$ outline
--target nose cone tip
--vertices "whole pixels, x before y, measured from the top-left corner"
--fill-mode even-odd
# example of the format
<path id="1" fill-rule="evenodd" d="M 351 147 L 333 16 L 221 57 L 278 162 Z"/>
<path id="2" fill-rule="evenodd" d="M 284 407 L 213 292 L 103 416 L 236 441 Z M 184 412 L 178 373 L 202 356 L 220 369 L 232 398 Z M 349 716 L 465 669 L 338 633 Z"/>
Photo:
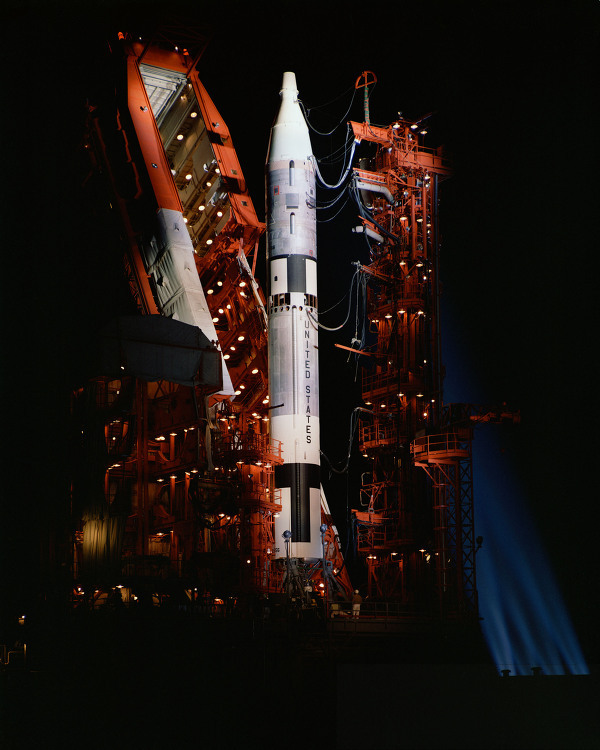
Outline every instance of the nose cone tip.
<path id="1" fill-rule="evenodd" d="M 283 92 L 291 92 L 295 97 L 298 93 L 295 73 L 293 72 L 284 72 L 283 76 L 281 92 L 283 95 Z"/>

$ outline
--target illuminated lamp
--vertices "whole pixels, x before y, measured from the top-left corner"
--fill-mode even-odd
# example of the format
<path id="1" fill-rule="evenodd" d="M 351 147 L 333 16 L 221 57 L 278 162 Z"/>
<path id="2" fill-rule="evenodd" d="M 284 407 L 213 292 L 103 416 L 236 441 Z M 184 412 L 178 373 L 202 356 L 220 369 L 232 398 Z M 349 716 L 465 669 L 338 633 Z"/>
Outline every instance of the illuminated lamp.
<path id="1" fill-rule="evenodd" d="M 235 395 L 240 395 L 241 393 L 241 389 L 240 391 L 239 389 L 235 391 Z"/>
<path id="2" fill-rule="evenodd" d="M 219 210 L 217 213 L 218 218 L 223 216 L 223 212 Z"/>
<path id="3" fill-rule="evenodd" d="M 207 294 L 209 294 L 209 295 L 214 293 L 214 290 L 211 288 L 207 290 Z"/>
<path id="4" fill-rule="evenodd" d="M 175 474 L 171 475 L 170 474 L 170 479 L 175 479 L 177 478 Z"/>
<path id="5" fill-rule="evenodd" d="M 214 317 L 213 316 L 212 321 L 216 323 L 217 321 L 218 323 L 219 319 L 218 317 Z"/>
<path id="6" fill-rule="evenodd" d="M 231 308 L 231 304 L 227 304 L 226 307 L 229 311 Z"/>
<path id="7" fill-rule="evenodd" d="M 217 168 L 215 168 L 215 172 L 216 174 L 220 174 L 220 170 L 217 166 Z"/>
<path id="8" fill-rule="evenodd" d="M 198 210 L 200 211 L 204 211 L 205 209 L 205 205 L 201 204 L 200 206 L 199 204 Z"/>
<path id="9" fill-rule="evenodd" d="M 183 140 L 184 137 L 183 134 L 178 134 L 177 136 L 177 140 L 179 141 Z"/>
<path id="10" fill-rule="evenodd" d="M 223 314 L 224 313 L 224 309 L 223 308 L 219 308 L 218 310 L 219 314 Z"/>
<path id="11" fill-rule="evenodd" d="M 268 402 L 268 398 L 264 398 L 266 399 L 263 399 L 262 403 L 265 404 L 269 403 Z"/>
<path id="12" fill-rule="evenodd" d="M 231 347 L 230 345 L 230 350 L 232 351 L 236 351 L 236 347 L 232 345 Z"/>
<path id="13" fill-rule="evenodd" d="M 424 394 L 420 392 L 415 395 L 419 398 L 422 398 Z"/>
<path id="14" fill-rule="evenodd" d="M 160 435 L 155 438 L 156 441 L 164 441 L 166 439 L 164 435 Z"/>
<path id="15" fill-rule="evenodd" d="M 406 310 L 402 308 L 397 312 L 400 314 L 405 314 L 406 312 Z"/>
<path id="16" fill-rule="evenodd" d="M 208 186 L 206 187 L 211 187 L 212 185 L 213 184 L 209 181 L 207 181 L 206 185 Z"/>
<path id="17" fill-rule="evenodd" d="M 208 239 L 206 242 L 207 247 L 208 246 L 212 245 L 213 241 L 212 239 Z"/>
<path id="18" fill-rule="evenodd" d="M 185 175 L 185 179 L 188 181 L 192 180 L 192 175 L 193 174 L 189 173 Z"/>
<path id="19" fill-rule="evenodd" d="M 385 315 L 385 318 L 388 319 L 392 318 L 392 315 L 389 313 Z"/>
<path id="20" fill-rule="evenodd" d="M 412 130 L 416 130 L 418 126 L 416 123 L 415 123 L 410 126 L 410 127 Z"/>
<path id="21" fill-rule="evenodd" d="M 245 340 L 245 336 L 244 335 L 240 335 L 237 340 L 240 342 L 244 341 Z"/>
<path id="22" fill-rule="evenodd" d="M 225 354 L 223 358 L 225 359 L 223 360 L 227 360 L 231 357 L 230 356 L 229 354 Z"/>
<path id="23" fill-rule="evenodd" d="M 246 286 L 246 282 L 245 281 L 241 281 L 239 284 L 239 287 L 243 287 L 242 288 Z"/>
<path id="24" fill-rule="evenodd" d="M 190 117 L 192 118 L 196 118 L 198 113 L 194 111 L 190 113 Z"/>
<path id="25" fill-rule="evenodd" d="M 217 280 L 217 286 L 221 287 L 222 285 L 223 287 L 223 283 L 220 279 L 218 282 Z"/>
<path id="26" fill-rule="evenodd" d="M 185 216 L 183 219 L 184 223 L 186 223 L 187 225 L 188 221 L 188 220 Z"/>
<path id="27" fill-rule="evenodd" d="M 428 131 L 425 129 L 424 129 L 420 131 L 420 134 L 423 135 L 427 134 Z"/>
<path id="28" fill-rule="evenodd" d="M 252 370 L 252 374 L 257 374 L 259 372 L 258 368 L 255 368 Z"/>

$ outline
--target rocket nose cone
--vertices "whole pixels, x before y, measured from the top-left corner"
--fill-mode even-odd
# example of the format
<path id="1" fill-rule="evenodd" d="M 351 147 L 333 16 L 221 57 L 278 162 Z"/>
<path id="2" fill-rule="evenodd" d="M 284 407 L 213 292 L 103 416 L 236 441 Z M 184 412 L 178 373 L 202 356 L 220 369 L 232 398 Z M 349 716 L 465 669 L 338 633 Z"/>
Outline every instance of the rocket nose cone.
<path id="1" fill-rule="evenodd" d="M 295 73 L 286 71 L 283 75 L 282 87 L 280 91 L 281 101 L 280 108 L 272 128 L 271 139 L 267 161 L 275 161 L 296 157 L 306 159 L 312 152 L 308 130 L 300 105 Z"/>
<path id="2" fill-rule="evenodd" d="M 297 98 L 298 92 L 295 73 L 291 72 L 284 72 L 283 77 L 282 86 L 280 91 L 280 95 L 284 98 L 290 98 L 295 102 Z"/>

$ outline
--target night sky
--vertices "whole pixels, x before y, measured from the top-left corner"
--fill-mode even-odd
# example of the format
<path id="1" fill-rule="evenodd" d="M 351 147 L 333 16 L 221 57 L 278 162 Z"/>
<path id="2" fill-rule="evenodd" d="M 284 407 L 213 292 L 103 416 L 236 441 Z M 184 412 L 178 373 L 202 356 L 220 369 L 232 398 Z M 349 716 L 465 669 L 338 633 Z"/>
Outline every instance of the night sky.
<path id="1" fill-rule="evenodd" d="M 345 113 L 354 83 L 362 70 L 373 70 L 379 79 L 370 99 L 371 121 L 385 126 L 401 113 L 411 119 L 432 112 L 425 145 L 444 145 L 455 166 L 455 175 L 441 189 L 443 313 L 446 399 L 488 404 L 503 402 L 521 410 L 522 425 L 500 433 L 495 443 L 504 467 L 513 474 L 550 558 L 589 662 L 599 663 L 596 634 L 599 574 L 597 542 L 598 358 L 594 321 L 598 265 L 594 227 L 596 212 L 598 2 L 459 2 L 427 3 L 347 4 L 298 12 L 299 3 L 282 3 L 270 13 L 270 5 L 220 3 L 206 16 L 197 9 L 202 3 L 175 3 L 176 16 L 163 16 L 156 5 L 95 3 L 95 10 L 78 11 L 73 4 L 23 3 L 4 13 L 5 112 L 2 123 L 5 163 L 3 186 L 4 328 L 5 490 L 6 567 L 20 560 L 28 575 L 36 575 L 22 558 L 28 525 L 49 523 L 64 481 L 67 392 L 81 371 L 80 354 L 91 331 L 111 315 L 120 298 L 119 271 L 94 251 L 78 211 L 79 148 L 85 99 L 103 80 L 101 49 L 105 36 L 119 30 L 146 33 L 162 18 L 196 24 L 214 35 L 199 67 L 202 80 L 229 127 L 260 219 L 264 217 L 264 167 L 270 126 L 277 111 L 282 72 L 295 71 L 301 97 L 319 129 L 329 130 Z M 347 327 L 338 338 L 323 337 L 321 358 L 334 377 L 322 375 L 322 448 L 334 462 L 345 458 L 348 419 L 357 400 L 345 354 L 333 348 L 334 339 L 347 346 L 354 332 Z M 354 260 L 366 261 L 363 244 L 350 232 L 355 212 L 350 208 L 319 229 L 320 309 L 336 303 L 347 290 Z M 321 158 L 343 143 L 344 127 L 330 137 L 313 138 L 314 153 Z M 345 486 L 337 480 L 325 485 L 335 511 L 345 505 Z M 358 96 L 348 119 L 362 120 L 361 100 Z M 10 575 L 13 595 L 27 577 Z M 337 311 L 323 320 L 330 326 L 341 320 Z"/>

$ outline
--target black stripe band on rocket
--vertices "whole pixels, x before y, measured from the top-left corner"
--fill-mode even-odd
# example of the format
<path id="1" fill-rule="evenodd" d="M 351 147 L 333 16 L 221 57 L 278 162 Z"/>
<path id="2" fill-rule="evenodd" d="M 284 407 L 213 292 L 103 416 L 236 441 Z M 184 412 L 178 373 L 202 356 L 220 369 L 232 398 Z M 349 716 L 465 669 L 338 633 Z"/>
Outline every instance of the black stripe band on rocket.
<path id="1" fill-rule="evenodd" d="M 288 487 L 292 490 L 291 495 L 292 506 L 291 511 L 291 523 L 292 541 L 299 542 L 311 542 L 310 527 L 310 488 L 320 490 L 320 466 L 312 464 L 288 463 L 275 467 L 275 478 L 277 487 L 282 488 Z"/>

